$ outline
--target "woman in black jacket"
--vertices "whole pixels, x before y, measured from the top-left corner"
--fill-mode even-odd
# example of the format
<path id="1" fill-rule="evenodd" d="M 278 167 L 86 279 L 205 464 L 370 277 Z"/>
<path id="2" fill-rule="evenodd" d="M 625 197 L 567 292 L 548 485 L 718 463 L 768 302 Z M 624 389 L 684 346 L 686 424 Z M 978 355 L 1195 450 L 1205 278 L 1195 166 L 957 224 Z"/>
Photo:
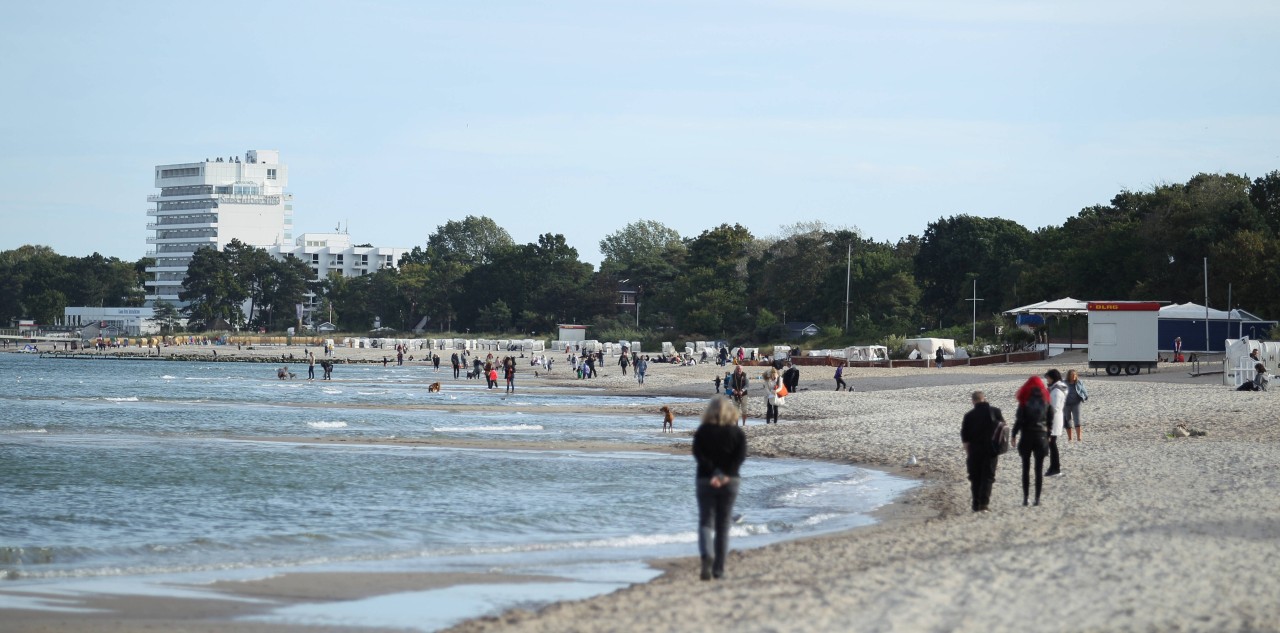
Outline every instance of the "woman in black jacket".
<path id="1" fill-rule="evenodd" d="M 1032 454 L 1035 458 L 1035 506 L 1040 504 L 1043 480 L 1043 463 L 1048 450 L 1048 419 L 1052 417 L 1048 403 L 1047 390 L 1042 380 L 1037 376 L 1031 376 L 1017 392 L 1018 407 L 1015 416 L 1015 424 L 1012 430 L 1013 440 L 1017 442 L 1017 449 L 1022 461 L 1022 487 L 1024 495 L 1024 506 L 1028 505 L 1030 479 L 1029 474 Z M 1018 439 L 1020 432 L 1022 437 Z"/>
<path id="2" fill-rule="evenodd" d="M 722 396 L 715 396 L 710 402 L 701 419 L 701 423 L 693 437 L 692 451 L 697 464 L 695 489 L 699 512 L 699 525 L 698 540 L 701 557 L 701 579 L 722 578 L 728 545 L 730 519 L 740 484 L 739 470 L 746 457 L 746 435 L 737 425 L 739 409 L 732 401 Z"/>

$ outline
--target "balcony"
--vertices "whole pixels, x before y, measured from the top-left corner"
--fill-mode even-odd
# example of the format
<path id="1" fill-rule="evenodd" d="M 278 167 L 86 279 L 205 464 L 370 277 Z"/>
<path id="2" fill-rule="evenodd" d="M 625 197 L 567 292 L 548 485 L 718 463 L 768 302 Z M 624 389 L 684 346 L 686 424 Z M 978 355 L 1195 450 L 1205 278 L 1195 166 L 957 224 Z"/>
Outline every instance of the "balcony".
<path id="1" fill-rule="evenodd" d="M 206 237 L 190 237 L 160 238 L 152 237 L 146 238 L 146 243 L 151 244 L 193 244 L 193 249 L 208 245 L 216 245 L 218 237 L 214 236 Z"/>
<path id="2" fill-rule="evenodd" d="M 194 256 L 194 249 L 190 250 L 172 251 L 162 251 L 150 250 L 146 251 L 145 256 L 155 258 L 190 258 Z"/>
<path id="3" fill-rule="evenodd" d="M 217 229 L 219 225 L 217 221 L 206 221 L 204 222 L 174 223 L 146 223 L 146 230 L 155 230 L 159 229 L 166 230 Z"/>
<path id="4" fill-rule="evenodd" d="M 214 196 L 220 203 L 235 204 L 268 205 L 277 205 L 281 203 L 281 195 L 231 195 L 223 194 Z"/>
<path id="5" fill-rule="evenodd" d="M 148 195 L 145 199 L 149 202 L 168 202 L 193 200 L 210 199 L 216 196 L 211 193 L 205 193 L 201 194 L 173 195 L 166 196 L 155 194 Z"/>

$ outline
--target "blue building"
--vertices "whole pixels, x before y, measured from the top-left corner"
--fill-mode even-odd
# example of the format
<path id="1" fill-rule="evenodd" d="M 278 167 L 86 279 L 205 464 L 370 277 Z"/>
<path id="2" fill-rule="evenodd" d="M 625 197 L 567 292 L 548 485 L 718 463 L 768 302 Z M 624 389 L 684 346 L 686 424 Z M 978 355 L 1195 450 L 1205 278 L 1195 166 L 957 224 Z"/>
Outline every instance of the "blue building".
<path id="1" fill-rule="evenodd" d="M 1173 352 L 1175 338 L 1181 338 L 1181 349 L 1185 352 L 1225 352 L 1225 340 L 1246 337 L 1253 339 L 1264 339 L 1278 321 L 1266 320 L 1240 309 L 1228 311 L 1211 309 L 1192 303 L 1167 305 L 1161 308 L 1158 321 L 1158 344 L 1160 352 Z M 1208 324 L 1208 339 L 1206 343 L 1206 320 Z"/>

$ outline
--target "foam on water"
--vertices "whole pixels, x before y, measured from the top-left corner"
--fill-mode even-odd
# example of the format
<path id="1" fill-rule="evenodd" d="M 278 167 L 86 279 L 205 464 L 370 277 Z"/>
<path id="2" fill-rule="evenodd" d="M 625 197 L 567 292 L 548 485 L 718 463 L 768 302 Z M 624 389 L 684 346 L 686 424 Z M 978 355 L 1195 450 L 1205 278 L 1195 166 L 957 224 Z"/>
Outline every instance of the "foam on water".
<path id="1" fill-rule="evenodd" d="M 307 425 L 312 428 L 321 429 L 328 429 L 345 428 L 348 426 L 346 422 L 340 421 L 318 421 L 314 422 L 308 422 Z"/>
<path id="2" fill-rule="evenodd" d="M 102 399 L 112 402 L 138 402 L 139 398 L 135 396 L 131 396 L 127 397 L 108 397 Z"/>
<path id="3" fill-rule="evenodd" d="M 522 431 L 537 431 L 544 430 L 543 425 L 529 424 L 518 424 L 514 425 L 464 426 L 455 426 L 433 427 L 432 430 L 438 432 L 499 432 Z"/>

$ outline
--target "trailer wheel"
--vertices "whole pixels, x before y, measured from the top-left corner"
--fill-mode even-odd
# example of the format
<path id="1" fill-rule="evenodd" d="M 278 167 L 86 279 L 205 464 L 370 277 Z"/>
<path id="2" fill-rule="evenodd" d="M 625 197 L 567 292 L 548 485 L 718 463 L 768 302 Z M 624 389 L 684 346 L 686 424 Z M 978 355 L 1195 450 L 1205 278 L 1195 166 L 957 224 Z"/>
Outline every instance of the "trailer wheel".
<path id="1" fill-rule="evenodd" d="M 1141 368 L 1137 363 L 1131 363 L 1126 366 L 1125 371 L 1127 375 L 1139 375 Z"/>
<path id="2" fill-rule="evenodd" d="M 1106 366 L 1106 371 L 1109 376 L 1116 376 L 1120 375 L 1121 371 L 1121 366 L 1117 363 L 1111 363 Z"/>

